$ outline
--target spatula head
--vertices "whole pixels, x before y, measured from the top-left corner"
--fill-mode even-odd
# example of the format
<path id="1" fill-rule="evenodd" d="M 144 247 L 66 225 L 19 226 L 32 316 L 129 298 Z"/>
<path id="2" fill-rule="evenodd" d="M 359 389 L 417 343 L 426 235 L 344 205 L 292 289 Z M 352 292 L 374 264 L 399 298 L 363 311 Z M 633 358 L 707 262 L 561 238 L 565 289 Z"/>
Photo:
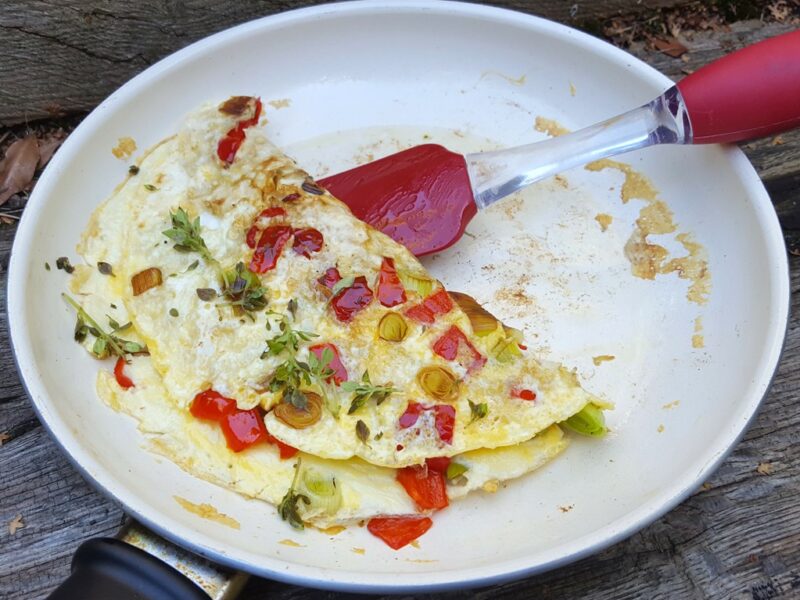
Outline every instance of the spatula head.
<path id="1" fill-rule="evenodd" d="M 375 227 L 407 247 L 417 256 L 434 253 L 452 245 L 461 237 L 467 224 L 477 211 L 464 157 L 438 145 L 428 144 L 409 149 L 321 180 L 317 182 L 349 206 L 355 216 Z"/>

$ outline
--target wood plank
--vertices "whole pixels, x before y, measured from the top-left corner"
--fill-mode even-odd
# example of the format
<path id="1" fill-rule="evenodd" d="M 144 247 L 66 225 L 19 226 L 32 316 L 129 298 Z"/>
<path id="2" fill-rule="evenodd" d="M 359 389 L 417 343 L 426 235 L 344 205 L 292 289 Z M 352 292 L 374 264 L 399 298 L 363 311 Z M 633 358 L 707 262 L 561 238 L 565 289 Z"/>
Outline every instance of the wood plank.
<path id="1" fill-rule="evenodd" d="M 159 59 L 201 38 L 240 23 L 285 10 L 319 3 L 312 0 L 256 0 L 221 4 L 215 0 L 164 2 L 157 0 L 130 2 L 123 0 L 6 0 L 0 13 L 0 46 L 4 53 L 0 65 L 0 126 L 7 126 L 64 113 L 87 112 L 122 84 Z M 564 22 L 580 23 L 589 20 L 601 20 L 623 12 L 632 13 L 679 4 L 682 0 L 606 0 L 602 2 L 577 2 L 573 0 L 496 0 L 493 4 L 503 5 Z"/>

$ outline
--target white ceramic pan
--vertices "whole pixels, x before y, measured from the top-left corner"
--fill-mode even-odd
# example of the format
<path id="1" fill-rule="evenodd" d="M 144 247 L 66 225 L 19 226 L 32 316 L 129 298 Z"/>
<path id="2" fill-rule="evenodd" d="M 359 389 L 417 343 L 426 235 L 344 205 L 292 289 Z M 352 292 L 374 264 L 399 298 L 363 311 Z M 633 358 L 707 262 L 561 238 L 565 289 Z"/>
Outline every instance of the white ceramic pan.
<path id="1" fill-rule="evenodd" d="M 320 177 L 428 138 L 462 152 L 510 146 L 545 138 L 534 126 L 537 115 L 556 120 L 570 128 L 585 126 L 648 101 L 672 85 L 667 78 L 626 53 L 592 37 L 542 19 L 479 5 L 396 0 L 324 5 L 254 21 L 203 40 L 154 65 L 104 101 L 67 140 L 38 183 L 19 226 L 9 267 L 9 314 L 13 346 L 22 377 L 41 420 L 84 476 L 141 522 L 185 548 L 243 571 L 303 585 L 354 591 L 415 591 L 485 585 L 550 569 L 606 547 L 650 523 L 699 487 L 737 442 L 756 411 L 778 363 L 787 320 L 789 292 L 788 269 L 780 228 L 769 198 L 751 165 L 735 147 L 659 147 L 622 158 L 649 178 L 673 211 L 680 232 L 690 232 L 707 250 L 713 286 L 706 305 L 687 300 L 687 282 L 673 274 L 645 280 L 634 277 L 622 250 L 643 202 L 620 202 L 621 172 L 574 169 L 558 181 L 546 181 L 478 216 L 457 246 L 424 261 L 448 288 L 470 292 L 502 318 L 524 329 L 536 353 L 575 367 L 587 389 L 617 403 L 608 420 L 613 433 L 603 440 L 576 440 L 566 453 L 545 468 L 492 495 L 476 495 L 441 512 L 417 549 L 391 550 L 357 526 L 333 537 L 311 529 L 298 535 L 278 518 L 273 508 L 201 481 L 145 451 L 133 421 L 99 402 L 93 384 L 99 365 L 71 340 L 74 316 L 59 296 L 67 281 L 61 272 L 44 270 L 44 262 L 70 255 L 91 212 L 125 175 L 128 164 L 110 154 L 120 137 L 133 137 L 141 151 L 174 131 L 182 116 L 204 101 L 241 93 L 290 102 L 279 110 L 266 103 L 269 135 L 313 174 Z M 238 531 L 185 511 L 173 497 L 214 504 L 243 525 Z M 654 237 L 677 257 L 684 253 L 672 235 Z M 614 218 L 604 233 L 594 217 L 602 212 Z M 616 359 L 595 365 L 591 357 L 613 355 Z M 278 544 L 288 537 L 303 547 Z"/>

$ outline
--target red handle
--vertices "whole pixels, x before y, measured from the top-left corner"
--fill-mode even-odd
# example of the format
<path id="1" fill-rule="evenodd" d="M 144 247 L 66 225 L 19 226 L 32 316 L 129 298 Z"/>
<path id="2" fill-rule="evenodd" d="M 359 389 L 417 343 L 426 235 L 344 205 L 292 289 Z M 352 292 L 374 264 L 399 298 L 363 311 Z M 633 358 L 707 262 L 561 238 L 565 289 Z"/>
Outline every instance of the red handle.
<path id="1" fill-rule="evenodd" d="M 735 142 L 779 133 L 800 126 L 800 29 L 758 43 L 724 57 L 689 75 L 677 84 L 688 110 L 693 132 L 693 144 Z"/>

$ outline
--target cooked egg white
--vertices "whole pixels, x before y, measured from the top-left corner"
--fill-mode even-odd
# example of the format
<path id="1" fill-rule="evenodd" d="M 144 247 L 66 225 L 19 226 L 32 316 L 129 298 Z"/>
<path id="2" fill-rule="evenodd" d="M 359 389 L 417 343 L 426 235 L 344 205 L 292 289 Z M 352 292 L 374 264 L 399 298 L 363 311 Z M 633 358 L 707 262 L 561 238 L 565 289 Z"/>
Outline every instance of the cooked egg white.
<path id="1" fill-rule="evenodd" d="M 215 423 L 194 418 L 186 408 L 172 398 L 150 356 L 133 356 L 125 367 L 125 373 L 136 385 L 126 390 L 116 382 L 110 360 L 99 370 L 96 383 L 98 395 L 111 408 L 135 418 L 145 438 L 145 448 L 166 457 L 191 474 L 246 496 L 277 505 L 292 486 L 310 497 L 311 505 L 300 504 L 302 520 L 321 528 L 351 523 L 381 515 L 400 515 L 418 512 L 417 507 L 395 478 L 396 470 L 370 464 L 360 459 L 330 460 L 302 453 L 289 460 L 280 459 L 276 445 L 260 444 L 238 453 L 229 449 L 219 427 Z M 497 483 L 515 478 L 539 468 L 566 448 L 567 441 L 558 426 L 552 426 L 534 438 L 523 443 L 494 450 L 477 450 L 457 456 L 453 460 L 468 468 L 462 477 L 447 486 L 450 499 L 462 498 L 474 490 L 494 489 Z M 114 295 L 114 279 L 86 265 L 79 265 L 71 279 L 70 290 L 79 298 L 85 310 L 97 313 L 108 309 L 121 324 L 127 316 L 123 309 L 110 307 L 122 303 Z M 331 482 L 336 491 L 333 497 L 315 495 L 308 481 Z M 124 331 L 125 339 L 138 339 L 138 333 L 132 328 Z M 300 477 L 295 481 L 296 466 L 300 464 Z"/>
<path id="2" fill-rule="evenodd" d="M 306 258 L 285 247 L 274 269 L 261 276 L 271 312 L 286 314 L 291 298 L 299 305 L 291 327 L 315 334 L 314 343 L 335 343 L 352 381 L 368 371 L 373 384 L 388 385 L 398 390 L 379 406 L 372 400 L 351 415 L 347 413 L 353 396 L 336 386 L 327 386 L 328 404 L 319 423 L 305 429 L 294 429 L 268 413 L 266 420 L 271 434 L 308 454 L 327 459 L 359 458 L 376 465 L 394 467 L 422 463 L 427 457 L 459 455 L 472 450 L 516 445 L 579 411 L 586 403 L 599 400 L 581 388 L 574 373 L 556 364 L 546 364 L 527 356 L 502 364 L 491 355 L 495 339 L 474 337 L 468 316 L 456 306 L 427 327 L 408 319 L 409 335 L 401 342 L 387 342 L 378 337 L 378 322 L 390 310 L 401 311 L 423 300 L 414 290 L 407 290 L 408 302 L 396 308 L 386 309 L 375 299 L 349 323 L 338 322 L 316 282 L 328 267 L 337 266 L 343 277 L 364 275 L 374 292 L 382 257 L 392 257 L 398 269 L 426 276 L 422 265 L 402 246 L 353 217 L 346 206 L 328 194 L 316 195 L 300 187 L 308 176 L 268 141 L 260 127 L 250 128 L 233 164 L 225 168 L 215 154 L 217 143 L 237 121 L 214 106 L 208 104 L 188 117 L 178 133 L 150 150 L 139 160 L 139 173 L 128 177 L 94 214 L 78 248 L 90 266 L 102 260 L 113 265 L 115 276 L 108 281 L 114 297 L 120 299 L 137 333 L 146 344 L 171 402 L 185 410 L 198 392 L 210 388 L 235 399 L 241 409 L 262 405 L 268 411 L 282 396 L 265 390 L 265 385 L 286 356 L 262 356 L 273 331 L 267 331 L 268 311 L 255 312 L 252 319 L 236 313 L 221 301 L 202 301 L 195 291 L 203 287 L 220 291 L 220 269 L 229 269 L 241 260 L 247 265 L 253 252 L 245 243 L 245 234 L 262 209 L 277 205 L 287 211 L 286 221 L 294 227 L 314 227 L 325 236 L 322 250 Z M 455 430 L 451 444 L 440 440 L 430 414 L 423 415 L 414 427 L 401 429 L 398 421 L 409 403 L 437 404 L 416 382 L 419 369 L 433 364 L 448 368 L 459 378 Z M 199 220 L 203 239 L 217 263 L 202 259 L 196 252 L 178 252 L 162 232 L 170 227 L 170 214 L 180 207 Z M 460 328 L 488 361 L 478 372 L 468 373 L 458 362 L 445 360 L 433 353 L 432 345 L 454 324 Z M 163 283 L 135 297 L 130 277 L 153 266 L 161 270 Z M 469 401 L 488 404 L 488 416 L 473 421 Z M 511 388 L 533 389 L 537 395 L 534 402 L 511 397 Z M 357 421 L 363 421 L 371 436 L 366 443 L 355 434 Z M 302 361 L 309 351 L 302 347 L 297 357 Z"/>

